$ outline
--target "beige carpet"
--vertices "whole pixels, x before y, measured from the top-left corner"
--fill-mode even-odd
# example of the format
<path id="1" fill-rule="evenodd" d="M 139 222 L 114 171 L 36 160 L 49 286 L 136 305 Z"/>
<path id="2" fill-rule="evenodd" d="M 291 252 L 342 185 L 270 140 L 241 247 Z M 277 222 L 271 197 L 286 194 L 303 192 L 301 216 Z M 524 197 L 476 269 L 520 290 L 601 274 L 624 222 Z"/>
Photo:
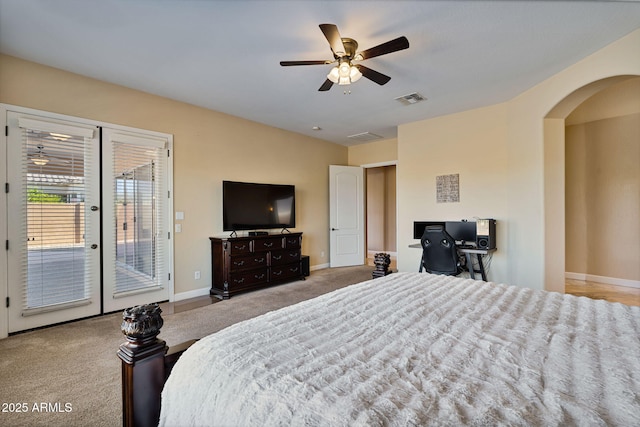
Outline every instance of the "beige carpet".
<path id="1" fill-rule="evenodd" d="M 124 339 L 120 330 L 121 314 L 117 313 L 16 335 L 0 341 L 0 426 L 118 426 L 122 424 L 121 411 L 120 361 L 115 353 Z M 193 338 L 200 338 L 237 322 L 371 278 L 372 266 L 317 270 L 307 279 L 235 296 L 229 300 L 180 313 L 163 315 L 164 323 L 160 337 L 171 346 Z"/>

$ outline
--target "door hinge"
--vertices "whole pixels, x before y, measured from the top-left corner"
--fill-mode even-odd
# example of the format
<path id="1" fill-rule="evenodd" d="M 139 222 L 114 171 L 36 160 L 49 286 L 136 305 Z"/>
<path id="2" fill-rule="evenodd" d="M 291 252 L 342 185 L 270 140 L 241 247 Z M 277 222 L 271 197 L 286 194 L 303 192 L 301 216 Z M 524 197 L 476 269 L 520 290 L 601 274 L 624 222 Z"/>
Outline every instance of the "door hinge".
<path id="1" fill-rule="evenodd" d="M 5 183 L 5 193 L 9 193 L 9 183 L 7 183 L 9 182 Z"/>
<path id="2" fill-rule="evenodd" d="M 172 233 L 168 232 L 168 239 L 171 239 L 171 234 Z"/>
<path id="3" fill-rule="evenodd" d="M 172 197 L 170 195 L 170 190 L 168 190 L 168 198 Z"/>
<path id="4" fill-rule="evenodd" d="M 5 244 L 6 247 L 6 250 L 9 250 L 9 241 L 7 238 L 6 242 L 6 246 Z"/>
<path id="5" fill-rule="evenodd" d="M 168 279 L 170 282 L 171 278 L 171 273 L 168 273 Z"/>
<path id="6" fill-rule="evenodd" d="M 170 150 L 167 150 L 167 154 L 169 158 L 170 156 Z"/>
<path id="7" fill-rule="evenodd" d="M 6 307 L 9 308 L 10 306 L 10 298 L 8 297 L 6 297 Z"/>
<path id="8" fill-rule="evenodd" d="M 9 127 L 7 124 L 5 127 L 5 136 L 9 136 Z"/>

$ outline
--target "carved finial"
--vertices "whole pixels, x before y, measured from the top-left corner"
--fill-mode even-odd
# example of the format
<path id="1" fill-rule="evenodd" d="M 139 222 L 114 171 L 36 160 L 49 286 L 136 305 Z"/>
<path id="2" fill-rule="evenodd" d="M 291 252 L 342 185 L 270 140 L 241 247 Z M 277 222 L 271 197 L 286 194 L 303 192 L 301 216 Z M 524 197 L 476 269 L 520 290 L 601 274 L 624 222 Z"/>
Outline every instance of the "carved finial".
<path id="1" fill-rule="evenodd" d="M 388 268 L 391 262 L 390 255 L 386 253 L 376 253 L 374 256 L 374 263 L 376 267 L 372 274 L 373 278 L 385 276 L 391 273 Z"/>
<path id="2" fill-rule="evenodd" d="M 160 314 L 162 311 L 157 303 L 137 306 L 124 310 L 123 315 L 123 321 L 121 327 L 123 333 L 129 342 L 138 345 L 146 344 L 154 340 L 160 332 L 160 330 L 163 325 L 163 320 Z"/>
<path id="3" fill-rule="evenodd" d="M 387 270 L 390 264 L 390 255 L 386 253 L 378 253 L 374 255 L 374 263 L 376 266 L 376 270 L 385 271 Z"/>

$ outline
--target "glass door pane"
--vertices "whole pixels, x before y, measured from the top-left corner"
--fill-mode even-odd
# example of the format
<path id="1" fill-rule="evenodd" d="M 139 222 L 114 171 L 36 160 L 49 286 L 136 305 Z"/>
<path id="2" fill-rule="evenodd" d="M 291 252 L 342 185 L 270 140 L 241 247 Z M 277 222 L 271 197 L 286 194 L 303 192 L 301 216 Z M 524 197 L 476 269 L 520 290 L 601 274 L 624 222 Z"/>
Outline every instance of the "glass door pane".
<path id="1" fill-rule="evenodd" d="M 131 170 L 118 173 L 115 178 L 116 200 L 115 217 L 117 239 L 116 242 L 117 290 L 121 292 L 143 288 L 147 286 L 153 286 L 156 274 L 155 265 L 157 224 L 154 214 L 155 210 L 154 195 L 155 188 L 154 175 L 154 164 L 152 160 L 148 165 L 142 165 L 135 167 Z"/>

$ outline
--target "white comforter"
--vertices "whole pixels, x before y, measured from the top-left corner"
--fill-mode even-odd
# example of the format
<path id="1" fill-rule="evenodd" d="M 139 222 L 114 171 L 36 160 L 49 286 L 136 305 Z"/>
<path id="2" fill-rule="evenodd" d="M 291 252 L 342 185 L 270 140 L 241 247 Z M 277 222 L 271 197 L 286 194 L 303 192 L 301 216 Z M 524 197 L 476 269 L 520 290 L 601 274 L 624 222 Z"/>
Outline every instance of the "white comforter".
<path id="1" fill-rule="evenodd" d="M 640 426 L 640 308 L 511 286 L 420 273 L 398 273 L 345 288 L 232 326 L 199 341 L 184 354 L 175 367 L 162 394 L 161 426 L 197 425 L 202 426 L 320 426 L 525 425 Z"/>

